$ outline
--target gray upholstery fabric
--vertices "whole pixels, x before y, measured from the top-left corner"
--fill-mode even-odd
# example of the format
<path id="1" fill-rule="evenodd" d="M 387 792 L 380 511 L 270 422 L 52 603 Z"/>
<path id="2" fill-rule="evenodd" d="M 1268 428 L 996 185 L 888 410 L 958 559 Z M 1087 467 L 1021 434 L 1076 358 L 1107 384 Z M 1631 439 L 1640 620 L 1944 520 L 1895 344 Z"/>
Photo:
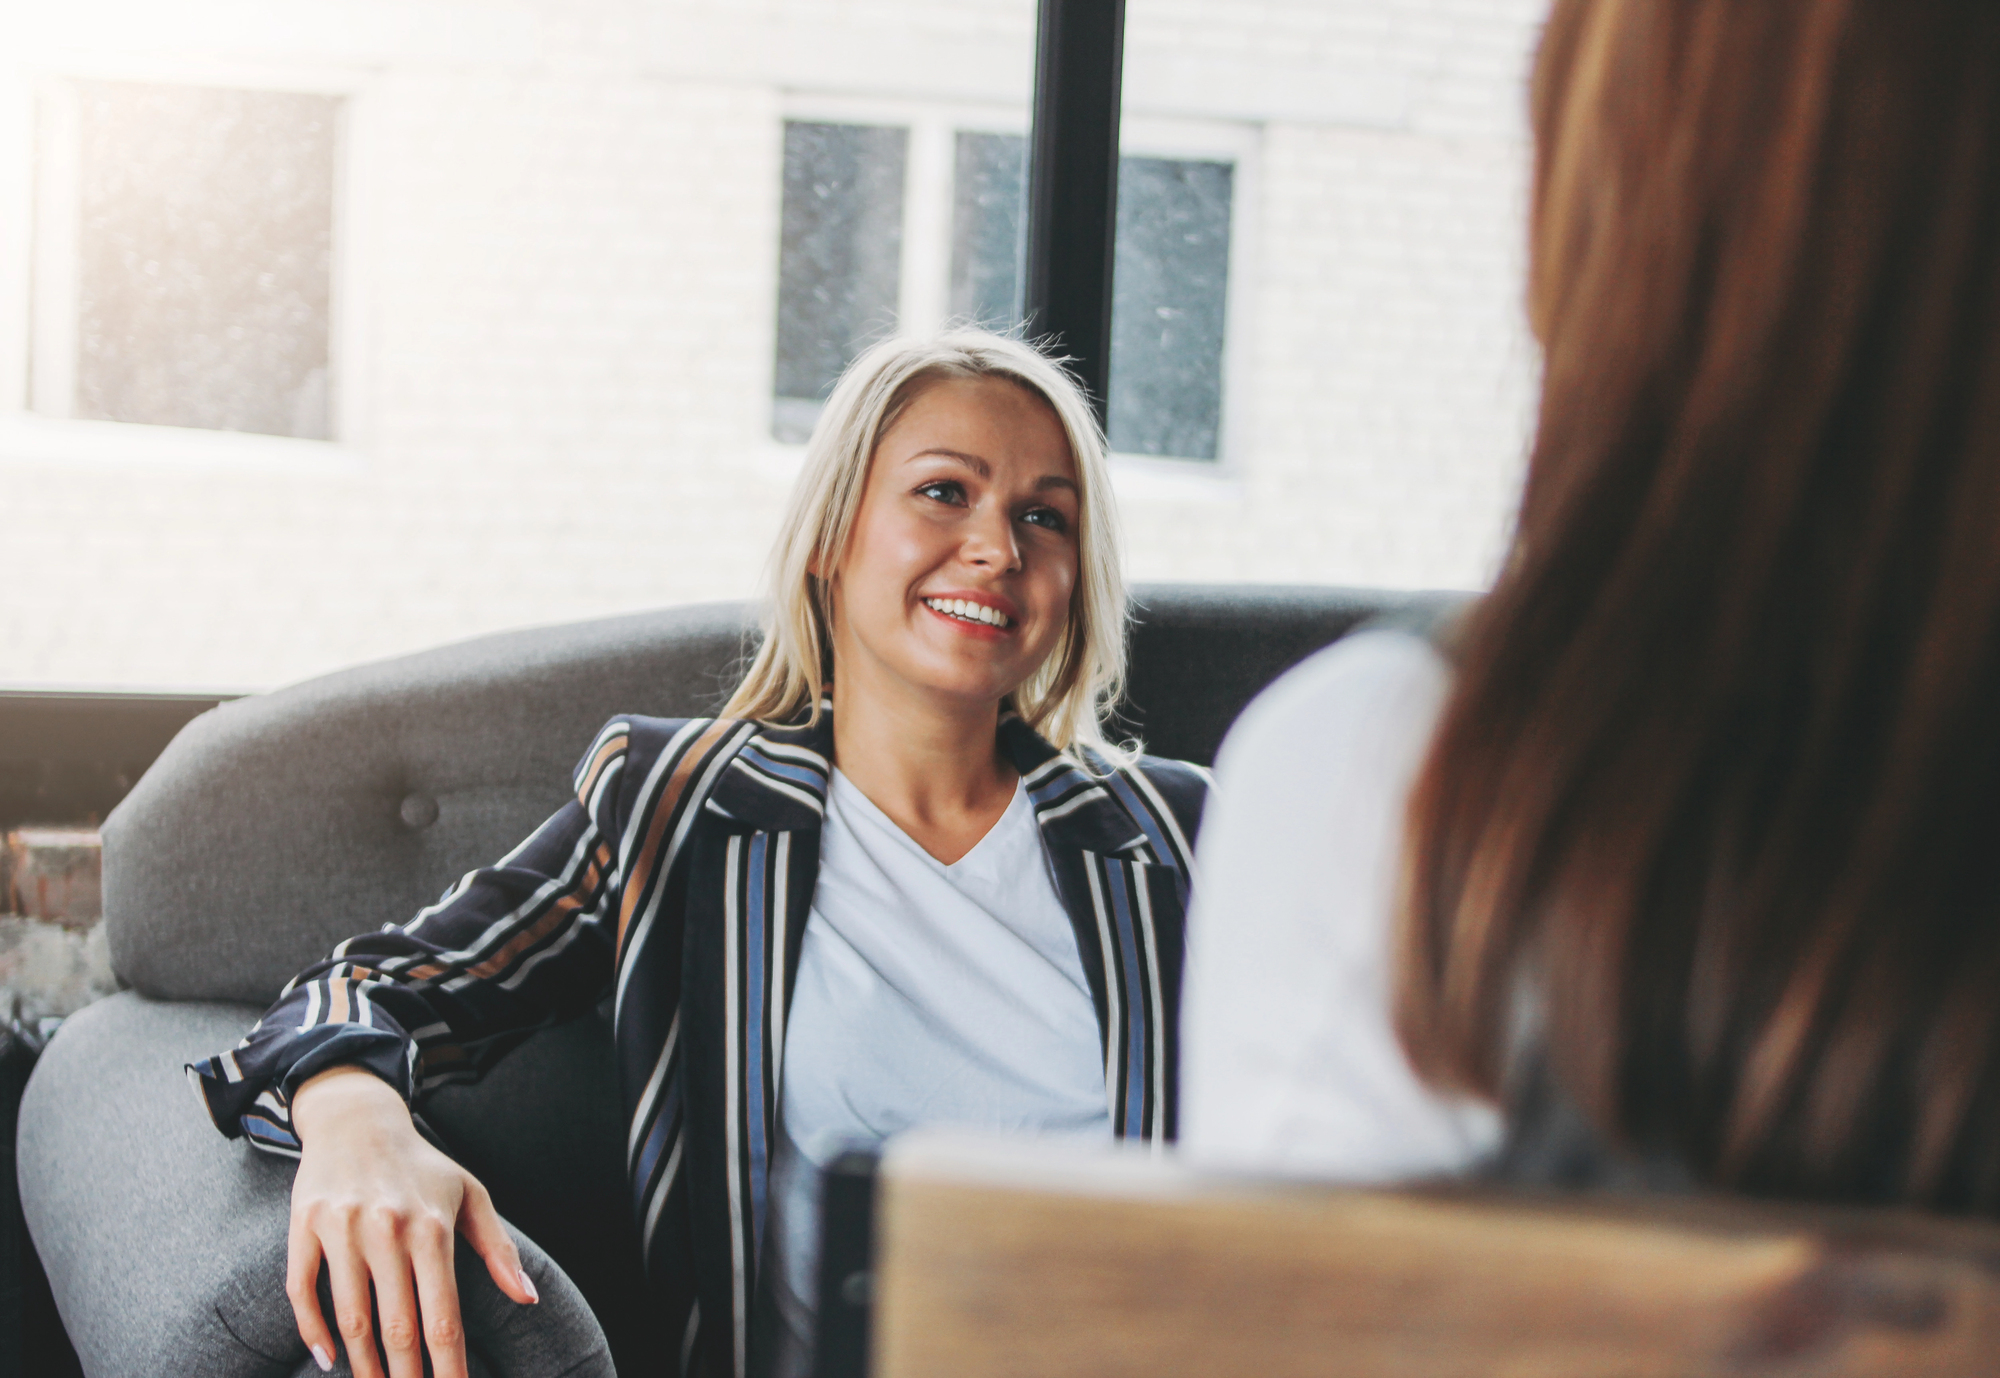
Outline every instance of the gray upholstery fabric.
<path id="1" fill-rule="evenodd" d="M 189 725 L 106 823 L 105 918 L 116 971 L 140 993 L 163 1000 L 243 1003 L 166 1005 L 129 993 L 88 1011 L 67 1025 L 36 1073 L 23 1114 L 21 1179 L 31 1227 L 80 1350 L 93 1374 L 170 1374 L 174 1344 L 218 1344 L 219 1319 L 240 1304 L 237 1331 L 286 1361 L 275 1369 L 212 1367 L 210 1373 L 292 1372 L 281 1273 L 289 1165 L 217 1138 L 179 1076 L 181 1062 L 230 1046 L 294 972 L 352 933 L 405 919 L 468 868 L 496 859 L 565 800 L 570 769 L 597 727 L 617 711 L 689 716 L 718 709 L 746 649 L 745 606 L 724 603 L 502 635 L 351 670 L 218 708 Z M 424 1103 L 427 1121 L 493 1192 L 497 1206 L 545 1249 L 549 1277 L 575 1279 L 626 1372 L 667 1371 L 670 1342 L 651 1328 L 625 1192 L 617 1098 L 605 1021 L 593 1015 L 535 1035 L 477 1087 L 448 1089 Z M 1138 589 L 1125 723 L 1157 754 L 1208 762 L 1235 714 L 1271 678 L 1367 618 L 1422 602 L 1424 597 L 1323 588 L 1155 586 Z M 550 1295 L 574 1290 L 544 1281 L 542 1314 L 563 1320 Z"/>
<path id="2" fill-rule="evenodd" d="M 405 919 L 469 867 L 497 858 L 555 809 L 566 796 L 569 772 L 601 722 L 618 711 L 692 714 L 717 707 L 742 643 L 742 608 L 723 604 L 505 635 L 361 667 L 221 706 L 188 725 L 106 822 L 105 912 L 114 968 L 134 987 L 155 996 L 268 1002 L 296 971 L 354 933 Z"/>
<path id="3" fill-rule="evenodd" d="M 282 1287 L 292 1163 L 219 1138 L 196 1105 L 179 1070 L 186 1060 L 240 1038 L 259 1011 L 239 1004 L 161 1004 L 129 992 L 92 1006 L 68 1021 L 47 1049 L 26 1091 L 19 1144 L 19 1174 L 27 1218 L 70 1335 L 90 1378 L 287 1378 L 294 1373 L 316 1372 L 297 1334 Z M 608 1344 L 582 1295 L 536 1244 L 517 1229 L 514 1235 L 543 1300 L 533 1308 L 518 1307 L 498 1292 L 475 1255 L 461 1248 L 459 1278 L 469 1343 L 492 1378 L 610 1375 Z"/>

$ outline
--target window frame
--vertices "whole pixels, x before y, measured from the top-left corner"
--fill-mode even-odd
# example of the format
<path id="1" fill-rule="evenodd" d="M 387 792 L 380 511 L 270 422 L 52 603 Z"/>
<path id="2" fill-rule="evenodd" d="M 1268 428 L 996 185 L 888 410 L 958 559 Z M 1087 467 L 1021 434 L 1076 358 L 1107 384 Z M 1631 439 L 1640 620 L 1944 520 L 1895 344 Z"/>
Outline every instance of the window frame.
<path id="1" fill-rule="evenodd" d="M 1238 496 L 1250 442 L 1251 383 L 1248 368 L 1256 316 L 1256 243 L 1263 136 L 1262 124 L 1131 115 L 1121 122 L 1120 156 L 1229 162 L 1233 164 L 1221 387 L 1221 414 L 1214 460 L 1113 452 L 1113 469 L 1121 490 L 1133 497 L 1208 499 Z M 994 103 L 948 102 L 787 91 L 779 103 L 779 137 L 784 122 L 803 121 L 901 127 L 907 131 L 903 219 L 903 248 L 897 308 L 898 323 L 913 331 L 939 328 L 949 315 L 955 136 L 959 131 L 1028 137 L 1028 109 Z M 804 446 L 771 439 L 770 445 L 800 455 Z M 775 362 L 775 334 L 769 357 Z"/>
<path id="2" fill-rule="evenodd" d="M 366 253 L 368 211 L 354 167 L 365 161 L 373 134 L 374 105 L 371 74 L 355 69 L 185 62 L 66 62 L 0 71 L 0 224 L 22 227 L 12 235 L 0 230 L 0 462 L 251 470 L 269 473 L 353 473 L 366 465 L 373 410 Z M 77 177 L 75 84 L 90 81 L 137 82 L 176 86 L 310 94 L 337 98 L 328 323 L 328 382 L 333 438 L 323 440 L 72 417 L 76 336 Z M 40 361 L 61 360 L 52 372 Z"/>

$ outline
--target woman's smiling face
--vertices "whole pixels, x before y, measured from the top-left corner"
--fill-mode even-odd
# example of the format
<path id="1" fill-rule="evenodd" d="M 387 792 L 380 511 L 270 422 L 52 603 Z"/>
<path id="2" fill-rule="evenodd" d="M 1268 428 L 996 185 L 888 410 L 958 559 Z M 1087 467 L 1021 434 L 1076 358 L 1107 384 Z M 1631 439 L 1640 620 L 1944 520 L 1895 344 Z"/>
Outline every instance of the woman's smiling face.
<path id="1" fill-rule="evenodd" d="M 1029 678 L 1057 645 L 1068 622 L 1078 568 L 1079 493 L 1075 463 L 1062 425 L 1046 402 L 1016 383 L 994 378 L 933 381 L 910 402 L 877 444 L 845 553 L 831 578 L 837 686 L 900 686 L 963 705 L 996 703 Z"/>

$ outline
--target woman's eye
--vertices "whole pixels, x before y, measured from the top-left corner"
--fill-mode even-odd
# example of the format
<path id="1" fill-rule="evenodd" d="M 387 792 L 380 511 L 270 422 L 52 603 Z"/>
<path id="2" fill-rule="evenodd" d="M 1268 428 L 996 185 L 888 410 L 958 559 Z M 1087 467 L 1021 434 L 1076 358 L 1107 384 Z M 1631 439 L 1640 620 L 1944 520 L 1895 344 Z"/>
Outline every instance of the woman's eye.
<path id="1" fill-rule="evenodd" d="M 1034 508 L 1023 514 L 1021 519 L 1026 522 L 1042 526 L 1052 531 L 1061 532 L 1068 530 L 1068 522 L 1062 513 L 1052 508 Z"/>
<path id="2" fill-rule="evenodd" d="M 963 486 L 956 481 L 939 480 L 926 483 L 915 490 L 917 494 L 939 501 L 961 506 L 965 499 Z"/>

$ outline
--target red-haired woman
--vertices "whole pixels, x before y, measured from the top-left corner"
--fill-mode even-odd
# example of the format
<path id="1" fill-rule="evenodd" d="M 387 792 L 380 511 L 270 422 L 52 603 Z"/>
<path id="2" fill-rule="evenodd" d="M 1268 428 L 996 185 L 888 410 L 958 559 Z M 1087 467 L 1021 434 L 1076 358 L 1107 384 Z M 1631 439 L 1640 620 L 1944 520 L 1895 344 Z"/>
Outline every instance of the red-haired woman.
<path id="1" fill-rule="evenodd" d="M 1204 840 L 1207 903 L 1196 915 L 1188 996 L 1184 1134 L 1200 1155 L 1377 1177 L 1467 1167 L 1494 1146 L 1511 1053 L 1532 1041 L 1575 1108 L 1609 1145 L 1678 1164 L 1698 1182 L 1752 1192 L 1989 1212 L 2000 1208 L 2000 114 L 2000 6 L 1940 0 L 1558 0 L 1532 90 L 1536 153 L 1530 316 L 1546 354 L 1541 414 L 1513 548 L 1494 590 L 1438 652 L 1412 636 L 1369 634 L 1322 653 L 1252 709 L 1227 749 Z"/>

